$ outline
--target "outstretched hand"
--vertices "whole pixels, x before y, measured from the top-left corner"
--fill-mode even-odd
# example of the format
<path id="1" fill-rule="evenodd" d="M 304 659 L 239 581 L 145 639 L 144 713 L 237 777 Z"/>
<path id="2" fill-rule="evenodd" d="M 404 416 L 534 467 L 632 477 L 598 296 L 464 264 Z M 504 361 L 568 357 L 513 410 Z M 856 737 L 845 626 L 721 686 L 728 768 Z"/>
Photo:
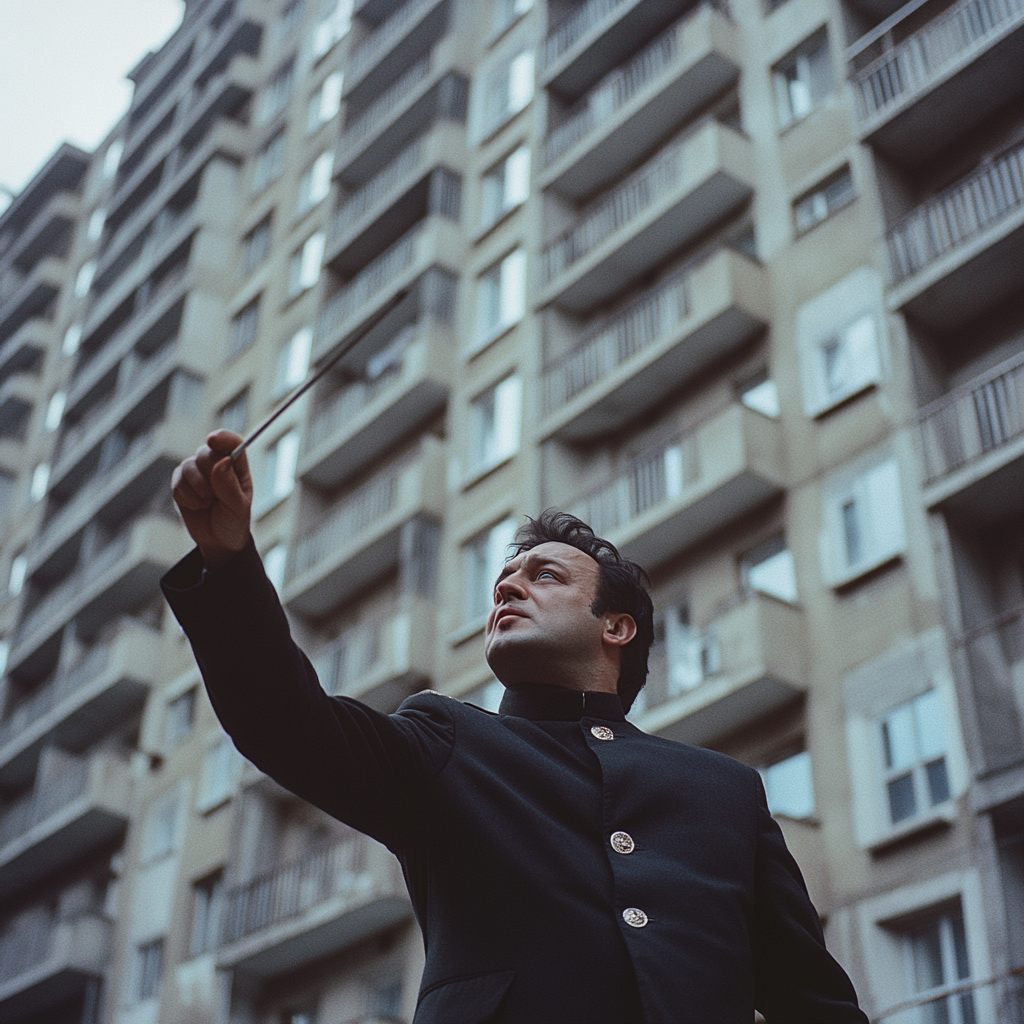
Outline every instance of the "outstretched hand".
<path id="1" fill-rule="evenodd" d="M 174 471 L 172 478 L 172 493 L 189 533 L 201 551 L 206 568 L 215 569 L 245 547 L 249 540 L 253 485 L 245 451 L 233 463 L 229 455 L 243 441 L 240 436 L 228 430 L 221 429 L 209 434 L 206 445 L 198 449 L 195 456 L 184 460 Z"/>

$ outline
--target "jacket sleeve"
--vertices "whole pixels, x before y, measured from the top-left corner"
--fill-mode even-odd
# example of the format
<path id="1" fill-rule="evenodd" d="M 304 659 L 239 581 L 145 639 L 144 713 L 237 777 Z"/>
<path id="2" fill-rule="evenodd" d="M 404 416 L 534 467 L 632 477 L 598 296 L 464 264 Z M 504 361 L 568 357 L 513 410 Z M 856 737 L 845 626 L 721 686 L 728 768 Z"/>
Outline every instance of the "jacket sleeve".
<path id="1" fill-rule="evenodd" d="M 161 582 L 162 590 L 191 644 L 215 712 L 239 751 L 278 783 L 342 821 L 380 841 L 396 852 L 404 848 L 416 827 L 419 790 L 444 768 L 454 744 L 454 726 L 443 698 L 417 701 L 417 706 L 388 716 L 352 699 L 328 696 L 321 687 L 311 663 L 293 641 L 284 612 L 251 539 L 247 548 L 214 572 L 205 571 L 199 550 L 194 550 L 166 573 Z"/>
<path id="2" fill-rule="evenodd" d="M 808 894 L 798 866 L 787 848 L 779 824 L 771 817 L 760 776 L 754 776 L 757 789 L 758 841 L 755 869 L 754 931 L 755 1006 L 770 1024 L 868 1024 L 868 1018 L 859 1007 L 852 983 L 843 969 L 827 950 L 818 916 Z"/>

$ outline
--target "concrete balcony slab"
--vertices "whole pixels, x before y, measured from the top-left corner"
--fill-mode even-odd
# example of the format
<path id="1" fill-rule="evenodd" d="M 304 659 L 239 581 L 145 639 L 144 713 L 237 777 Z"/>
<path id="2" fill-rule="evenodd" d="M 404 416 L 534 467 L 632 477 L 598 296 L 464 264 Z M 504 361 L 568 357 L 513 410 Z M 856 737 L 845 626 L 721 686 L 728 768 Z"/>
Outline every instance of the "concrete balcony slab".
<path id="1" fill-rule="evenodd" d="M 17 435 L 23 430 L 28 417 L 39 398 L 40 380 L 37 374 L 30 372 L 23 372 L 10 375 L 0 385 L 0 434 Z"/>
<path id="2" fill-rule="evenodd" d="M 0 346 L 0 381 L 5 380 L 9 375 L 29 371 L 40 367 L 52 333 L 52 325 L 45 320 L 31 319 L 22 324 L 20 328 Z"/>
<path id="3" fill-rule="evenodd" d="M 49 255 L 38 262 L 12 294 L 5 299 L 0 317 L 0 346 L 4 343 L 28 321 L 44 316 L 50 304 L 56 297 L 66 281 L 67 267 L 65 261 Z"/>

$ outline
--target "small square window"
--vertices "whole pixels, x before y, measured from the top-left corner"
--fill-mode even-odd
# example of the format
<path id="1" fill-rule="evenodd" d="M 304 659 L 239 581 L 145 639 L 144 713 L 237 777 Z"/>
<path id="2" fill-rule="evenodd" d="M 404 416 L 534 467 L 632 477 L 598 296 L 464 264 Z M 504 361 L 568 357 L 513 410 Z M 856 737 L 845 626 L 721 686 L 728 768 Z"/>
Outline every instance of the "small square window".
<path id="1" fill-rule="evenodd" d="M 482 206 L 481 227 L 485 228 L 491 226 L 507 213 L 527 200 L 530 192 L 530 147 L 522 144 L 483 176 L 482 183 Z"/>
<path id="2" fill-rule="evenodd" d="M 802 234 L 850 203 L 855 197 L 850 169 L 847 165 L 793 203 L 794 219 L 797 233 Z"/>
<path id="3" fill-rule="evenodd" d="M 164 738 L 164 750 L 169 751 L 177 747 L 191 732 L 195 723 L 198 694 L 197 688 L 193 687 L 168 703 L 165 721 Z"/>
<path id="4" fill-rule="evenodd" d="M 834 91 L 834 80 L 826 31 L 822 30 L 813 35 L 774 67 L 773 73 L 779 109 L 780 123 L 785 127 L 805 117 Z"/>
<path id="5" fill-rule="evenodd" d="M 507 560 L 507 551 L 514 538 L 516 527 L 515 521 L 510 518 L 496 524 L 464 545 L 463 550 L 464 585 L 463 615 L 466 623 L 476 622 L 488 615 L 494 603 L 494 589 L 498 576 Z"/>
<path id="6" fill-rule="evenodd" d="M 250 347 L 255 341 L 257 334 L 259 322 L 259 295 L 235 315 L 232 320 L 228 346 L 227 358 L 233 358 Z"/>
<path id="7" fill-rule="evenodd" d="M 513 456 L 519 449 L 522 399 L 522 379 L 517 375 L 511 375 L 479 396 L 470 405 L 470 472 L 479 472 L 496 465 Z"/>
<path id="8" fill-rule="evenodd" d="M 671 698 L 690 691 L 721 670 L 721 656 L 717 638 L 713 632 L 702 633 L 691 624 L 689 605 L 685 602 L 668 607 L 656 623 L 656 644 L 663 645 L 666 670 L 666 695 Z"/>

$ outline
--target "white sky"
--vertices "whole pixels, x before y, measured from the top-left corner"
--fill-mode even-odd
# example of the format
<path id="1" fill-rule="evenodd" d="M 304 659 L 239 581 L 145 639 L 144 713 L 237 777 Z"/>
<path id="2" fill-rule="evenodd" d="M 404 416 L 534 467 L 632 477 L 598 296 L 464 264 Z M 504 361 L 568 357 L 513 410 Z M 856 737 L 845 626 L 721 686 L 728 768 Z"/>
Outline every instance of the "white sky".
<path id="1" fill-rule="evenodd" d="M 19 192 L 61 142 L 67 140 L 87 149 L 94 149 L 125 110 L 131 97 L 131 84 L 123 77 L 146 52 L 159 46 L 181 22 L 184 0 L 0 0 L 0 184 Z M 8 201 L 0 196 L 0 210 Z"/>

